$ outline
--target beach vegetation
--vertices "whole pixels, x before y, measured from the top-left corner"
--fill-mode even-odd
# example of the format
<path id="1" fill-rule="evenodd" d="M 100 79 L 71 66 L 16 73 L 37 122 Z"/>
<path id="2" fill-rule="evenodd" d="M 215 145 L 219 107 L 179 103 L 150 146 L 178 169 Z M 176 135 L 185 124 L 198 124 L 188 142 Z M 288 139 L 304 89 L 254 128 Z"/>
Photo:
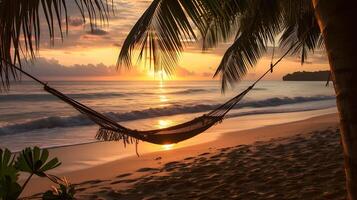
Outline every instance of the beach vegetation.
<path id="1" fill-rule="evenodd" d="M 41 149 L 38 147 L 29 148 L 31 147 L 25 149 L 18 153 L 12 153 L 7 149 L 0 149 L 0 200 L 14 200 L 19 198 L 34 175 L 40 177 L 47 178 L 59 187 L 48 191 L 43 194 L 43 199 L 74 199 L 75 190 L 74 186 L 69 183 L 66 178 L 58 178 L 57 176 L 49 174 L 48 171 L 56 168 L 62 164 L 57 158 L 50 158 L 49 153 L 47 149 Z M 19 180 L 20 174 L 27 175 L 27 177 L 23 183 Z"/>

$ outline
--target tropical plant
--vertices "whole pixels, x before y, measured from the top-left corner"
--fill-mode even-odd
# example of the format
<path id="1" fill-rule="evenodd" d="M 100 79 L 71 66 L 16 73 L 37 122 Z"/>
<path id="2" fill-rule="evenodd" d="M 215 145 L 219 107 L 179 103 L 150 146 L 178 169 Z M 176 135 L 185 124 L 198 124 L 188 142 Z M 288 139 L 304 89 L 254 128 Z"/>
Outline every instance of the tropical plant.
<path id="1" fill-rule="evenodd" d="M 22 188 L 26 187 L 26 186 L 33 175 L 36 175 L 40 177 L 46 177 L 48 176 L 45 172 L 49 170 L 53 169 L 57 167 L 61 164 L 58 160 L 57 158 L 54 158 L 49 161 L 48 162 L 49 154 L 49 153 L 47 149 L 42 150 L 38 147 L 33 147 L 35 148 L 25 148 L 17 158 L 17 160 L 15 163 L 15 167 L 20 171 L 29 173 L 29 176 L 24 183 L 22 187 Z"/>
<path id="2" fill-rule="evenodd" d="M 53 187 L 52 190 L 50 190 L 44 193 L 42 197 L 43 200 L 74 200 L 75 198 L 75 189 L 74 185 L 70 184 L 66 178 L 62 178 L 64 179 L 59 180 L 58 184 L 59 186 L 59 188 Z"/>
<path id="3" fill-rule="evenodd" d="M 335 90 L 340 119 L 341 135 L 345 159 L 346 182 L 348 194 L 348 198 L 352 200 L 357 199 L 357 70 L 355 58 L 355 48 L 357 44 L 357 30 L 353 27 L 357 18 L 356 3 L 352 0 L 342 1 L 320 0 L 215 0 L 154 0 L 137 22 L 125 40 L 118 59 L 118 66 L 131 66 L 131 59 L 137 55 L 139 60 L 147 60 L 154 65 L 154 69 L 158 71 L 163 70 L 169 74 L 173 72 L 179 56 L 185 45 L 194 40 L 203 43 L 203 49 L 214 47 L 221 42 L 233 40 L 232 44 L 225 53 L 214 75 L 221 77 L 223 91 L 243 78 L 249 69 L 255 66 L 257 62 L 267 50 L 270 44 L 275 44 L 282 49 L 291 49 L 290 54 L 301 56 L 301 63 L 304 63 L 308 53 L 313 53 L 316 49 L 324 48 L 328 56 L 332 78 Z M 134 50 L 138 48 L 138 54 Z"/>
<path id="4" fill-rule="evenodd" d="M 21 187 L 18 183 L 18 170 L 15 168 L 14 163 L 14 157 L 8 149 L 4 150 L 0 149 L 0 198 L 1 200 L 10 199 L 17 199 L 13 197 L 17 197 L 20 195 L 21 191 Z"/>
<path id="5" fill-rule="evenodd" d="M 18 199 L 28 184 L 31 178 L 35 175 L 41 177 L 46 177 L 54 183 L 59 185 L 59 189 L 55 190 L 58 192 L 47 191 L 43 196 L 44 199 L 65 199 L 67 200 L 74 199 L 75 190 L 74 186 L 69 183 L 65 178 L 61 179 L 46 172 L 57 167 L 61 164 L 56 157 L 49 160 L 49 154 L 48 150 L 35 147 L 33 148 L 27 148 L 19 153 L 14 155 L 7 149 L 4 150 L 0 149 L 0 200 L 13 200 Z M 21 186 L 18 179 L 20 173 L 27 173 L 30 175 L 28 177 Z"/>
<path id="6" fill-rule="evenodd" d="M 20 77 L 18 71 L 14 69 L 11 65 L 16 63 L 21 66 L 21 59 L 35 58 L 35 52 L 39 49 L 41 36 L 44 32 L 41 28 L 41 24 L 47 24 L 49 36 L 50 44 L 53 45 L 56 37 L 62 37 L 67 33 L 68 27 L 69 16 L 67 9 L 68 0 L 0 0 L 0 86 L 0 90 L 7 90 L 11 80 L 18 80 Z M 89 20 L 90 30 L 94 30 L 98 22 L 107 22 L 107 14 L 111 3 L 106 0 L 71 0 L 70 3 L 75 4 L 79 14 L 81 15 L 84 21 Z"/>

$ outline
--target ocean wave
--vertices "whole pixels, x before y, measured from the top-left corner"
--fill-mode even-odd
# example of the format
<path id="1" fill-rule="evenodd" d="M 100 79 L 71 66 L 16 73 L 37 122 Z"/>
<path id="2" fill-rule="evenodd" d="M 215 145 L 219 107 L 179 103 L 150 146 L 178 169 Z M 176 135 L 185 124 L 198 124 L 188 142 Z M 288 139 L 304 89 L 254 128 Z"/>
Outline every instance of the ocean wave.
<path id="1" fill-rule="evenodd" d="M 14 94 L 0 95 L 0 101 L 50 101 L 57 100 L 57 98 L 50 94 L 42 93 L 44 94 L 39 93 L 37 94 Z M 122 97 L 126 96 L 126 94 L 120 93 L 71 93 L 73 94 L 68 94 L 66 95 L 74 99 L 90 99 L 107 98 L 111 98 Z"/>
<path id="2" fill-rule="evenodd" d="M 221 105 L 219 104 L 200 104 L 196 105 L 176 105 L 160 108 L 151 108 L 142 110 L 132 111 L 124 113 L 108 112 L 104 114 L 118 122 L 151 118 L 156 117 L 169 116 L 183 114 L 205 112 L 212 110 Z M 74 115 L 76 116 L 56 117 L 48 117 L 15 124 L 6 125 L 0 128 L 0 135 L 12 134 L 26 132 L 41 129 L 61 128 L 90 125 L 95 124 L 83 115 Z M 331 100 L 335 98 L 334 96 L 313 96 L 309 97 L 297 97 L 291 98 L 287 97 L 281 98 L 271 98 L 263 100 L 251 101 L 242 101 L 233 109 L 244 108 L 258 108 L 279 106 L 283 105 L 299 103 L 319 101 L 327 100 Z"/>
<path id="3" fill-rule="evenodd" d="M 208 89 L 210 90 L 204 89 L 188 89 L 184 90 L 181 90 L 173 92 L 169 92 L 165 94 L 186 94 L 201 93 L 215 91 L 215 89 Z"/>
<path id="4" fill-rule="evenodd" d="M 36 102 L 41 101 L 52 101 L 57 100 L 57 98 L 50 94 L 44 93 L 39 93 L 35 94 L 14 94 L 0 95 L 0 101 L 25 101 L 29 102 L 36 101 Z M 157 95 L 157 93 L 148 92 L 138 93 L 129 93 L 131 92 L 123 93 L 108 92 L 104 93 L 78 93 L 66 94 L 70 97 L 74 99 L 92 99 L 115 98 L 128 96 L 133 95 Z M 176 95 L 183 94 L 187 94 L 200 93 L 209 92 L 212 90 L 200 89 L 186 89 L 184 90 L 175 91 L 171 92 L 163 93 L 161 94 L 171 94 Z"/>

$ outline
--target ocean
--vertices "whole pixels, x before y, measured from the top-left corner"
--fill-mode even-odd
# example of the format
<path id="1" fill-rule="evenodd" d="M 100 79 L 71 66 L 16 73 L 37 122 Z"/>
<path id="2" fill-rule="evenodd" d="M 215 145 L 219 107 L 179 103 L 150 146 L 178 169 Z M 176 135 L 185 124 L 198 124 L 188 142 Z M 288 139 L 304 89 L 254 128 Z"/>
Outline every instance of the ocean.
<path id="1" fill-rule="evenodd" d="M 184 122 L 210 111 L 245 89 L 251 82 L 243 81 L 233 89 L 222 95 L 219 81 L 150 81 L 74 82 L 56 81 L 48 84 L 82 103 L 111 117 L 122 124 L 131 128 L 142 130 L 156 128 L 162 128 Z M 94 137 L 98 127 L 70 106 L 43 91 L 40 85 L 29 81 L 12 84 L 9 93 L 0 93 L 0 147 L 5 147 L 17 152 L 26 146 L 54 147 L 95 142 Z M 243 119 L 241 124 L 236 127 L 230 127 L 230 130 L 239 130 L 266 125 L 271 123 L 262 123 L 258 120 L 259 116 L 275 116 L 275 123 L 284 121 L 283 113 L 300 113 L 295 119 L 306 118 L 313 115 L 336 112 L 336 106 L 333 87 L 325 87 L 325 82 L 294 82 L 272 81 L 262 81 L 227 115 L 228 119 Z M 215 132 L 229 131 L 223 123 L 216 126 Z M 206 138 L 212 139 L 218 135 L 204 133 Z"/>

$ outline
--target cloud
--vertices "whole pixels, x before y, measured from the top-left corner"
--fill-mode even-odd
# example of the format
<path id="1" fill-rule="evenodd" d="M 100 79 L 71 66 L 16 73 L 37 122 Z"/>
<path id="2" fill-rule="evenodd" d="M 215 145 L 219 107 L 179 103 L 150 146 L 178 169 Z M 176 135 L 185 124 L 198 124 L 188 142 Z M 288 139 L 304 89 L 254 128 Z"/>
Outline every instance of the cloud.
<path id="1" fill-rule="evenodd" d="M 134 67 L 130 69 L 125 68 L 118 70 L 116 66 L 108 66 L 102 63 L 94 64 L 76 64 L 68 66 L 61 64 L 58 60 L 54 59 L 48 59 L 41 57 L 31 62 L 23 61 L 23 65 L 25 70 L 30 73 L 39 78 L 46 81 L 55 80 L 153 80 L 152 74 L 148 68 L 140 69 Z M 183 67 L 177 66 L 173 75 L 177 80 L 198 79 L 212 79 L 212 73 L 206 72 L 199 72 L 191 71 Z M 27 77 L 22 77 L 25 79 Z"/>
<path id="2" fill-rule="evenodd" d="M 175 73 L 174 75 L 180 79 L 212 79 L 213 75 L 213 73 L 211 72 L 203 72 L 191 71 L 181 66 L 176 66 L 175 69 Z"/>
<path id="3" fill-rule="evenodd" d="M 193 71 L 190 71 L 183 67 L 177 66 L 175 69 L 175 75 L 185 77 L 190 76 L 194 76 L 198 75 Z"/>
<path id="4" fill-rule="evenodd" d="M 113 66 L 107 66 L 101 63 L 97 64 L 84 64 L 78 65 L 80 64 L 69 66 L 64 66 L 57 61 L 59 60 L 42 58 L 38 58 L 32 62 L 34 63 L 29 63 L 25 64 L 25 69 L 29 71 L 37 76 L 46 77 L 78 77 L 83 76 L 81 77 L 90 76 L 112 76 L 118 73 Z"/>
<path id="5" fill-rule="evenodd" d="M 122 47 L 122 44 L 120 43 L 116 43 L 118 42 L 114 43 L 113 42 L 113 46 L 118 47 Z"/>
<path id="6" fill-rule="evenodd" d="M 114 0 L 114 11 L 109 13 L 108 23 L 104 22 L 103 24 L 98 21 L 96 29 L 90 32 L 89 20 L 84 21 L 78 9 L 78 5 L 73 1 L 67 1 L 67 10 L 69 15 L 68 22 L 69 26 L 68 35 L 65 36 L 63 44 L 60 37 L 60 33 L 58 29 L 55 30 L 56 39 L 54 49 L 76 48 L 74 49 L 92 48 L 112 46 L 114 44 L 119 44 L 116 46 L 120 46 L 130 30 L 141 15 L 150 4 L 150 1 L 144 0 Z M 53 49 L 50 42 L 47 24 L 45 16 L 41 14 L 40 18 L 41 24 L 41 44 L 40 50 L 44 50 Z M 62 21 L 63 25 L 62 27 L 65 28 L 65 21 L 63 17 Z"/>
<path id="7" fill-rule="evenodd" d="M 37 77 L 44 80 L 129 80 L 127 79 L 133 80 L 138 79 L 147 78 L 145 71 L 141 71 L 134 68 L 129 71 L 123 70 L 117 70 L 116 66 L 108 66 L 102 63 L 96 64 L 78 64 L 67 66 L 60 64 L 58 60 L 54 59 L 48 59 L 41 57 L 31 62 L 23 61 L 25 70 Z"/>

